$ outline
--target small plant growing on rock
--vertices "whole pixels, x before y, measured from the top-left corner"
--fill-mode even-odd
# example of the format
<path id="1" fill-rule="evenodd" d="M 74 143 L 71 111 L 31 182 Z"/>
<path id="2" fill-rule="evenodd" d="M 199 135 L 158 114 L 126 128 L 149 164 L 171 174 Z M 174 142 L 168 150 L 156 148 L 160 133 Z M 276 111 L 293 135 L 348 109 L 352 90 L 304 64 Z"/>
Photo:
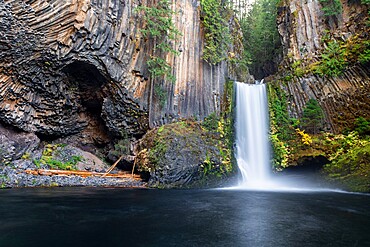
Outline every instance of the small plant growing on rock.
<path id="1" fill-rule="evenodd" d="M 76 155 L 72 156 L 66 161 L 60 161 L 53 156 L 57 154 L 61 151 L 57 149 L 59 148 L 63 148 L 63 144 L 46 144 L 41 157 L 42 158 L 33 160 L 34 164 L 40 169 L 41 165 L 46 165 L 54 169 L 68 170 L 72 170 L 76 169 L 76 167 L 77 163 L 83 160 L 82 156 Z"/>
<path id="2" fill-rule="evenodd" d="M 220 119 L 219 118 L 215 113 L 212 113 L 206 117 L 202 123 L 202 127 L 206 129 L 207 131 L 216 132 L 218 129 L 218 123 Z"/>
<path id="3" fill-rule="evenodd" d="M 301 137 L 301 141 L 303 144 L 308 146 L 312 144 L 312 139 L 310 135 L 304 132 L 304 130 L 296 129 L 296 133 Z"/>
<path id="4" fill-rule="evenodd" d="M 326 48 L 322 54 L 322 56 L 321 54 L 322 59 L 318 65 L 314 67 L 314 73 L 319 75 L 322 76 L 330 76 L 328 77 L 338 76 L 342 74 L 347 65 L 346 56 L 345 51 L 341 44 L 336 41 L 333 41 L 328 43 Z"/>
<path id="5" fill-rule="evenodd" d="M 27 152 L 23 154 L 21 158 L 21 159 L 26 160 L 30 160 L 31 156 L 31 154 Z"/>
<path id="6" fill-rule="evenodd" d="M 319 2 L 323 5 L 322 9 L 324 13 L 324 16 L 334 16 L 338 15 L 342 13 L 342 5 L 340 1 L 341 0 L 319 0 Z"/>
<path id="7" fill-rule="evenodd" d="M 370 122 L 366 119 L 363 117 L 358 117 L 360 118 L 356 118 L 355 123 L 355 131 L 357 131 L 359 135 L 365 135 L 370 134 Z"/>
<path id="8" fill-rule="evenodd" d="M 181 34 L 172 21 L 172 16 L 177 13 L 171 10 L 171 2 L 168 0 L 160 0 L 154 7 L 140 6 L 135 10 L 137 12 L 142 11 L 146 25 L 141 30 L 144 36 L 148 37 L 154 41 L 154 46 L 153 53 L 147 63 L 149 71 L 154 78 L 161 77 L 165 77 L 173 82 L 177 79 L 171 74 L 172 68 L 170 64 L 166 60 L 166 54 L 170 53 L 177 56 L 179 52 L 173 48 L 173 42 L 176 41 Z"/>
<path id="9" fill-rule="evenodd" d="M 324 114 L 318 102 L 314 99 L 310 99 L 306 104 L 305 108 L 303 110 L 303 116 L 301 120 L 302 127 L 306 129 L 306 131 L 316 134 L 319 131 L 323 124 Z"/>

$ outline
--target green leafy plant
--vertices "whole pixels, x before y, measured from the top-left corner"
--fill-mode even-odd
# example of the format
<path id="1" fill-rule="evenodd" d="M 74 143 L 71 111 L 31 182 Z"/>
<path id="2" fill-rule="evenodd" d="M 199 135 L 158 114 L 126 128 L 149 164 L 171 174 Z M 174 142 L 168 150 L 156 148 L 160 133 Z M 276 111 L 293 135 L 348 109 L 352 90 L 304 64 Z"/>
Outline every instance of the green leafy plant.
<path id="1" fill-rule="evenodd" d="M 324 167 L 324 172 L 332 179 L 345 185 L 354 191 L 369 192 L 370 190 L 370 141 L 367 139 L 361 139 L 356 132 L 352 132 L 347 135 L 338 135 L 328 140 L 335 151 L 330 154 L 329 159 L 332 162 Z"/>
<path id="2" fill-rule="evenodd" d="M 27 152 L 23 154 L 21 158 L 21 159 L 28 160 L 30 159 L 31 155 L 31 154 Z"/>
<path id="3" fill-rule="evenodd" d="M 220 120 L 220 118 L 214 113 L 212 113 L 206 117 L 202 123 L 202 127 L 209 131 L 216 132 L 218 129 L 218 123 Z"/>
<path id="4" fill-rule="evenodd" d="M 317 65 L 312 69 L 314 69 L 314 73 L 318 74 L 322 76 L 330 76 L 328 77 L 338 76 L 342 74 L 344 70 L 347 65 L 346 56 L 344 48 L 336 41 L 332 41 L 327 44 L 327 45 L 326 49 L 324 51 L 321 56 L 321 60 L 318 65 Z"/>
<path id="5" fill-rule="evenodd" d="M 167 93 L 166 91 L 162 89 L 160 85 L 155 85 L 154 88 L 154 92 L 162 108 L 164 106 L 167 100 Z"/>
<path id="6" fill-rule="evenodd" d="M 159 0 L 157 4 L 153 7 L 143 6 L 139 6 L 135 11 L 144 13 L 143 14 L 146 25 L 141 31 L 145 36 L 153 40 L 155 45 L 154 46 L 153 53 L 147 63 L 149 72 L 150 72 L 152 77 L 156 78 L 161 77 L 165 77 L 174 83 L 175 78 L 172 74 L 172 67 L 166 60 L 166 54 L 170 53 L 177 56 L 179 52 L 173 48 L 173 42 L 176 41 L 181 34 L 172 21 L 172 16 L 177 13 L 171 10 L 171 2 L 168 0 Z"/>
<path id="7" fill-rule="evenodd" d="M 370 122 L 366 119 L 364 117 L 360 117 L 355 119 L 355 128 L 354 130 L 360 135 L 365 135 L 370 134 Z"/>
<path id="8" fill-rule="evenodd" d="M 278 32 L 276 23 L 277 13 L 277 8 L 278 0 L 257 0 L 252 6 L 252 8 L 244 18 L 240 20 L 243 34 L 243 45 L 245 49 L 245 53 L 249 59 L 248 59 L 251 63 L 249 67 L 251 74 L 255 75 L 267 64 L 271 64 L 271 61 L 276 61 L 276 59 L 281 53 L 281 48 L 280 37 Z"/>
<path id="9" fill-rule="evenodd" d="M 232 40 L 228 26 L 227 13 L 227 9 L 226 2 L 221 0 L 200 0 L 201 10 L 201 20 L 204 28 L 204 32 L 205 44 L 203 50 L 203 59 L 210 64 L 216 64 L 228 58 L 228 47 Z"/>
<path id="10" fill-rule="evenodd" d="M 323 6 L 322 9 L 324 13 L 324 16 L 335 16 L 341 14 L 343 10 L 342 9 L 342 5 L 340 1 L 341 0 L 319 0 L 319 1 L 322 5 Z"/>
<path id="11" fill-rule="evenodd" d="M 79 156 L 71 156 L 68 160 L 64 162 L 56 159 L 54 156 L 55 154 L 59 153 L 59 152 L 58 148 L 62 148 L 65 146 L 62 144 L 47 144 L 44 149 L 42 153 L 42 155 L 40 159 L 34 159 L 33 161 L 35 165 L 39 168 L 43 165 L 47 165 L 52 168 L 55 169 L 68 170 L 72 170 L 76 169 L 76 167 L 77 163 L 83 160 L 83 157 L 78 155 Z"/>
<path id="12" fill-rule="evenodd" d="M 370 62 L 370 41 L 367 40 L 363 42 L 363 49 L 359 55 L 358 58 L 359 62 L 363 64 L 368 63 Z"/>
<path id="13" fill-rule="evenodd" d="M 310 99 L 306 104 L 303 110 L 303 115 L 301 120 L 301 124 L 304 129 L 310 133 L 318 133 L 318 132 L 322 127 L 324 118 L 324 114 L 318 102 L 314 99 Z"/>
<path id="14" fill-rule="evenodd" d="M 274 154 L 272 159 L 272 163 L 275 169 L 279 170 L 288 166 L 288 162 L 290 151 L 289 146 L 287 141 L 292 138 L 293 132 L 290 123 L 291 121 L 287 109 L 287 100 L 286 95 L 282 89 L 278 85 L 274 84 L 268 84 L 268 98 L 270 118 L 270 140 L 272 145 L 272 149 Z"/>

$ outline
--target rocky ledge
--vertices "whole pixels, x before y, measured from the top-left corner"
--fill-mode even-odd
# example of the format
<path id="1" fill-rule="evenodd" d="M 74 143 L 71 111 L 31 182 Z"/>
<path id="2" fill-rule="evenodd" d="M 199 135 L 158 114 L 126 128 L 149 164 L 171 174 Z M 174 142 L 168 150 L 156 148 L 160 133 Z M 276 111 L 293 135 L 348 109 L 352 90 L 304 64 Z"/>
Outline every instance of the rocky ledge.
<path id="1" fill-rule="evenodd" d="M 129 176 L 125 177 L 100 177 L 94 176 L 84 177 L 75 175 L 65 176 L 36 175 L 40 169 L 54 169 L 84 171 L 92 173 L 104 173 L 109 169 L 110 165 L 105 163 L 99 158 L 93 154 L 82 150 L 76 147 L 62 143 L 54 142 L 47 143 L 42 141 L 34 134 L 21 131 L 8 126 L 6 127 L 0 124 L 0 188 L 23 187 L 37 187 L 44 186 L 48 187 L 55 186 L 106 186 L 129 187 L 141 187 L 146 185 L 139 179 L 134 179 Z M 117 168 L 110 173 L 117 173 L 121 171 Z"/>
<path id="2" fill-rule="evenodd" d="M 128 178 L 116 178 L 94 177 L 93 176 L 84 178 L 80 176 L 46 176 L 27 174 L 24 171 L 27 169 L 38 169 L 30 160 L 25 162 L 21 162 L 7 166 L 0 166 L 0 188 L 30 187 L 68 187 L 77 186 L 100 187 L 145 187 L 146 183 L 139 180 Z"/>
<path id="3" fill-rule="evenodd" d="M 160 127 L 152 130 L 143 137 L 137 146 L 137 154 L 135 163 L 139 171 L 146 173 L 149 177 L 148 184 L 150 187 L 163 188 L 196 187 L 209 187 L 226 183 L 235 173 L 235 168 L 231 159 L 232 155 L 231 147 L 227 137 L 230 133 L 227 132 L 227 124 L 220 120 L 211 117 L 201 124 L 191 121 L 184 121 L 166 125 Z"/>

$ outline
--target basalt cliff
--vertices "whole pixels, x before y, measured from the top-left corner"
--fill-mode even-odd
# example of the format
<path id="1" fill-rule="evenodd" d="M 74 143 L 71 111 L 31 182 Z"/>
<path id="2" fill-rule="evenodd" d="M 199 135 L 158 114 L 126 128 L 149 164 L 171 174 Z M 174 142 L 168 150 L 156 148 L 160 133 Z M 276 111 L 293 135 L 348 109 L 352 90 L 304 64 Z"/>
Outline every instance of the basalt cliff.
<path id="1" fill-rule="evenodd" d="M 325 129 L 338 134 L 347 128 L 353 128 L 354 120 L 359 117 L 366 117 L 370 116 L 369 99 L 370 91 L 369 83 L 370 71 L 369 62 L 359 62 L 356 49 L 363 51 L 367 45 L 363 43 L 368 41 L 370 36 L 368 23 L 369 21 L 368 6 L 360 1 L 337 1 L 342 6 L 336 13 L 328 13 L 324 8 L 335 8 L 331 5 L 326 7 L 325 1 L 316 1 L 312 0 L 302 1 L 281 1 L 278 10 L 278 18 L 277 23 L 282 43 L 284 55 L 284 60 L 280 65 L 282 87 L 287 95 L 290 116 L 297 118 L 302 116 L 304 106 L 310 98 L 318 101 L 325 113 Z M 333 74 L 317 73 L 317 67 L 323 59 L 322 54 L 331 56 L 330 51 L 333 43 L 340 44 L 341 48 L 338 53 L 333 52 L 333 56 L 339 57 L 341 52 L 345 59 L 341 73 Z M 336 1 L 327 1 L 332 4 Z"/>
<path id="2" fill-rule="evenodd" d="M 204 46 L 204 28 L 201 21 L 201 9 L 199 1 L 185 0 L 168 2 L 174 14 L 171 19 L 181 35 L 179 39 L 170 43 L 171 47 L 178 52 L 177 56 L 168 53 L 164 58 L 171 67 L 171 74 L 176 78 L 175 82 L 158 78 L 152 78 L 147 63 L 153 53 L 154 41 L 145 36 L 142 31 L 146 25 L 142 10 L 138 11 L 140 6 L 156 6 L 157 0 L 75 0 L 61 1 L 33 0 L 29 1 L 9 0 L 0 0 L 0 137 L 2 141 L 0 145 L 0 162 L 4 165 L 20 159 L 27 160 L 26 164 L 50 165 L 55 163 L 59 166 L 75 164 L 76 159 L 69 153 L 73 160 L 55 161 L 56 153 L 64 153 L 64 145 L 71 145 L 75 157 L 86 151 L 97 154 L 113 163 L 122 154 L 126 154 L 121 162 L 127 170 L 131 170 L 134 163 L 133 144 L 152 128 L 183 119 L 203 119 L 212 113 L 219 115 L 228 100 L 225 94 L 225 83 L 232 73 L 226 61 L 211 65 L 202 58 Z M 229 54 L 234 57 L 239 55 L 230 44 Z M 231 14 L 227 25 L 236 25 Z M 85 169 L 98 170 L 93 165 Z M 88 162 L 95 164 L 96 156 Z"/>
<path id="3" fill-rule="evenodd" d="M 370 113 L 370 52 L 369 3 L 365 1 L 341 1 L 337 0 L 329 1 L 299 1 L 291 0 L 279 2 L 277 23 L 283 47 L 284 59 L 280 64 L 278 73 L 271 80 L 269 90 L 271 113 L 271 138 L 274 151 L 274 162 L 276 169 L 307 167 L 314 170 L 320 170 L 331 179 L 341 182 L 351 190 L 370 192 L 370 166 L 369 143 L 370 125 L 369 119 Z"/>
<path id="4" fill-rule="evenodd" d="M 123 130 L 131 135 L 143 135 L 149 127 L 163 124 L 174 119 L 192 117 L 203 118 L 213 112 L 219 112 L 227 68 L 225 62 L 215 66 L 211 66 L 202 60 L 203 35 L 200 23 L 200 11 L 196 0 L 173 1 L 172 7 L 179 13 L 174 16 L 174 23 L 183 35 L 173 46 L 180 52 L 179 56 L 166 58 L 172 66 L 172 72 L 177 82 L 158 81 L 157 85 L 165 92 L 165 101 L 162 105 L 150 84 L 150 77 L 146 62 L 154 45 L 143 36 L 140 30 L 144 24 L 140 13 L 135 12 L 136 6 L 144 4 L 156 4 L 143 1 L 123 1 L 115 0 L 97 1 L 93 0 L 75 1 L 36 1 L 1 0 L 0 5 L 0 30 L 1 34 L 0 43 L 0 118 L 1 122 L 14 126 L 22 130 L 35 133 L 42 137 L 66 136 L 78 133 L 85 133 L 89 138 L 104 142 L 109 135 L 120 135 Z"/>

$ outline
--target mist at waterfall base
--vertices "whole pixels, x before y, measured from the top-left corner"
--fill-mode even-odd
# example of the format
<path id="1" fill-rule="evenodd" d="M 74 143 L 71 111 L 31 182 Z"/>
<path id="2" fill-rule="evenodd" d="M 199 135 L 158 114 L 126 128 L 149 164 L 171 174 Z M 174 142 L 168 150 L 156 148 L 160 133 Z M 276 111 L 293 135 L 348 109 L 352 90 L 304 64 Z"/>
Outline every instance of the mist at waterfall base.
<path id="1" fill-rule="evenodd" d="M 241 173 L 241 180 L 238 186 L 232 188 L 235 189 L 262 190 L 286 190 L 290 191 L 299 190 L 332 190 L 325 185 L 323 180 L 311 174 L 281 174 L 277 175 L 272 173 L 271 154 L 269 139 L 269 128 L 268 105 L 266 86 L 262 81 L 255 84 L 250 84 L 235 82 L 236 95 L 235 120 L 235 155 L 239 169 Z"/>

